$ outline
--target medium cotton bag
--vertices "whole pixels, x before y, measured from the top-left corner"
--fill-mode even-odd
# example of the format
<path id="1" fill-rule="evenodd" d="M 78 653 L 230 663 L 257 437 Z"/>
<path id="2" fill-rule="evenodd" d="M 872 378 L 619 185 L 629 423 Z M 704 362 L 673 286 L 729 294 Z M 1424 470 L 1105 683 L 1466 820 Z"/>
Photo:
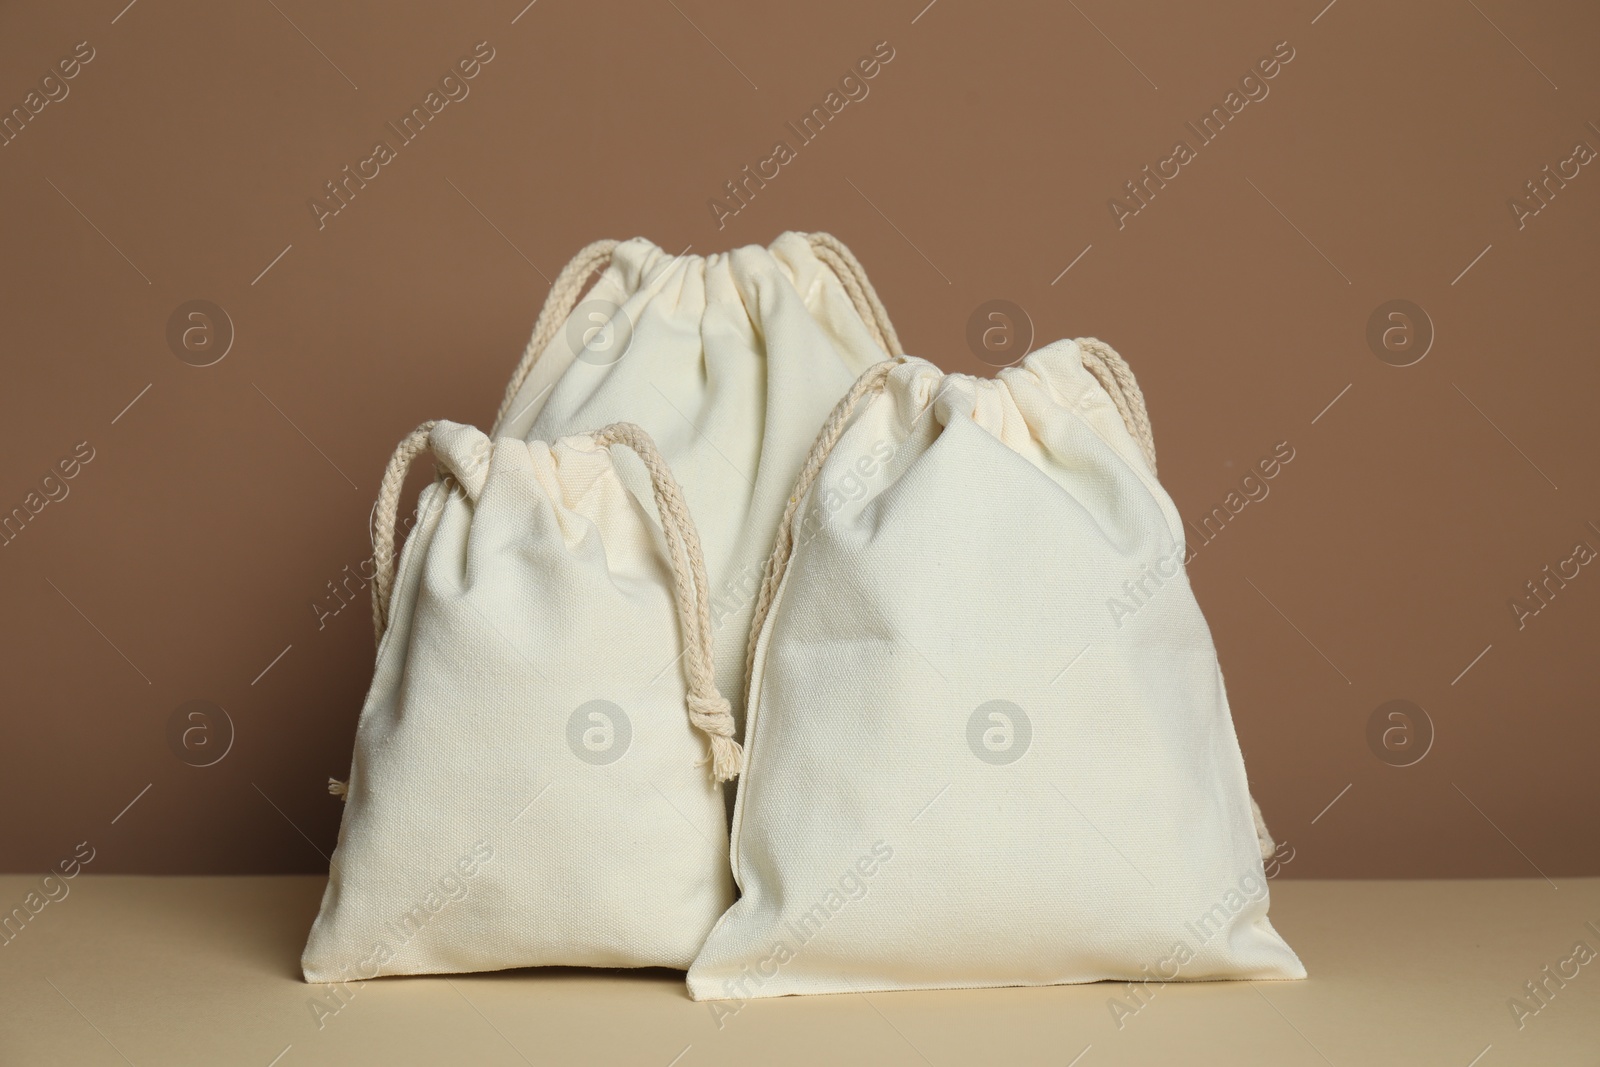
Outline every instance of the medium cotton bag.
<path id="1" fill-rule="evenodd" d="M 716 925 L 687 975 L 694 999 L 738 1001 L 784 994 L 1048 984 L 1102 980 L 1288 979 L 1305 976 L 1299 960 L 1270 924 L 1263 855 L 1272 845 L 1254 812 L 1213 643 L 1184 573 L 1184 528 L 1157 480 L 1144 403 L 1126 363 L 1099 341 L 1053 343 L 992 380 L 948 374 L 917 358 L 884 363 L 865 374 L 822 429 L 781 528 L 753 623 L 745 752 L 730 847 L 740 898 Z"/>
<path id="2" fill-rule="evenodd" d="M 705 574 L 697 537 L 670 472 L 643 430 L 625 423 L 550 443 L 490 438 L 468 425 L 427 423 L 402 442 L 385 476 L 377 509 L 374 602 L 380 640 L 375 676 L 360 718 L 343 819 L 323 901 L 301 960 L 308 982 L 336 982 L 384 975 L 475 971 L 542 965 L 686 967 L 733 894 L 726 858 L 725 806 L 717 781 L 735 774 L 740 758 L 731 711 L 713 685 Z M 425 451 L 436 457 L 444 476 L 426 489 L 395 575 L 393 544 L 400 491 L 411 459 Z M 645 470 L 654 514 L 623 485 L 610 446 Z"/>
<path id="3" fill-rule="evenodd" d="M 809 445 L 835 403 L 867 367 L 902 351 L 892 325 L 860 263 L 845 245 L 828 234 L 790 232 L 766 247 L 750 246 L 711 255 L 673 254 L 644 239 L 598 242 L 581 251 L 555 281 L 526 351 L 506 390 L 493 436 L 545 441 L 622 420 L 639 424 L 651 435 L 679 482 L 699 530 L 712 586 L 712 613 L 721 688 L 742 715 L 743 659 L 752 607 L 779 518 Z M 623 479 L 642 499 L 650 494 L 638 464 L 623 463 Z M 600 276 L 586 293 L 583 285 L 598 270 Z"/>

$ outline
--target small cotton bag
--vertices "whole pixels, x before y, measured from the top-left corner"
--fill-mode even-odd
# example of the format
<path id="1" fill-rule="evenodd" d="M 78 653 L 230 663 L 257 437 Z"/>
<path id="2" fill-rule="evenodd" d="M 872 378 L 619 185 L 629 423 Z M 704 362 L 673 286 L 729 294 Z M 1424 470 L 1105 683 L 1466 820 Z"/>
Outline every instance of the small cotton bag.
<path id="1" fill-rule="evenodd" d="M 829 234 L 788 232 L 766 247 L 753 245 L 711 255 L 672 254 L 645 239 L 598 241 L 579 252 L 555 280 L 521 361 L 510 380 L 491 436 L 547 441 L 618 421 L 637 423 L 651 435 L 676 477 L 701 535 L 712 591 L 711 606 L 720 686 L 742 716 L 743 655 L 748 641 L 748 624 L 767 554 L 796 475 L 820 424 L 863 370 L 902 351 L 892 323 L 855 255 Z M 650 496 L 641 467 L 624 461 L 620 474 L 639 497 Z"/>
<path id="2" fill-rule="evenodd" d="M 782 522 L 752 623 L 745 773 L 740 781 L 730 848 L 741 897 L 716 925 L 687 975 L 694 999 L 738 1001 L 787 994 L 1089 982 L 1304 977 L 1303 965 L 1270 924 L 1263 858 L 1273 847 L 1251 799 L 1211 636 L 1186 579 L 1183 524 L 1158 481 L 1143 398 L 1124 361 L 1097 340 L 1053 343 L 992 380 L 943 373 L 922 359 L 888 361 L 868 371 L 838 406 L 817 439 Z"/>
<path id="3" fill-rule="evenodd" d="M 731 711 L 713 684 L 706 578 L 697 537 L 675 482 L 646 433 L 627 423 L 548 444 L 487 436 L 468 425 L 426 423 L 400 444 L 385 476 L 376 512 L 374 607 L 380 641 L 375 676 L 360 719 L 342 823 L 321 908 L 301 959 L 308 982 L 333 982 L 395 974 L 466 972 L 548 964 L 685 967 L 733 895 L 726 857 L 726 813 L 720 787 L 740 763 Z M 406 470 L 422 452 L 432 452 L 445 475 L 422 492 L 418 519 L 394 572 L 394 525 Z M 645 469 L 654 514 L 622 484 L 610 446 Z"/>

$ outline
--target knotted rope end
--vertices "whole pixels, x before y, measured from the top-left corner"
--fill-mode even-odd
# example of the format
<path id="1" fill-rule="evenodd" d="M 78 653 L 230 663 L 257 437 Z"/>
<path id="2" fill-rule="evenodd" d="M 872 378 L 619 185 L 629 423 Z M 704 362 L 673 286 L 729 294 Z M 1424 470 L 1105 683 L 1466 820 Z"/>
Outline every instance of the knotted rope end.
<path id="1" fill-rule="evenodd" d="M 742 772 L 744 757 L 742 746 L 730 737 L 712 735 L 710 739 L 712 774 L 714 781 L 720 784 L 733 780 Z"/>
<path id="2" fill-rule="evenodd" d="M 736 728 L 730 704 L 720 693 L 714 690 L 710 695 L 689 692 L 687 699 L 691 724 L 705 735 L 709 743 L 713 779 L 719 783 L 730 781 L 737 777 L 743 769 L 743 748 L 733 737 Z"/>

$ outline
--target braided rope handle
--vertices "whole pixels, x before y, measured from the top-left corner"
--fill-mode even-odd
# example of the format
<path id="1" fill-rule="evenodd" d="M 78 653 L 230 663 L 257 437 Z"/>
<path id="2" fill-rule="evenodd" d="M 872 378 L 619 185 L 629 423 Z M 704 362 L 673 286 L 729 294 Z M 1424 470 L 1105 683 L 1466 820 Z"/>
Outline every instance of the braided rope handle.
<path id="1" fill-rule="evenodd" d="M 720 783 L 738 776 L 743 764 L 742 748 L 734 738 L 736 727 L 730 706 L 715 684 L 709 585 L 701 542 L 677 482 L 648 433 L 633 423 L 615 423 L 592 435 L 597 447 L 626 446 L 638 454 L 648 470 L 669 553 L 674 585 L 674 601 L 684 641 L 688 690 L 686 699 L 690 723 L 708 738 L 713 777 Z M 389 624 L 396 573 L 395 535 L 400 496 L 413 461 L 424 452 L 431 451 L 431 432 L 439 423 L 435 420 L 423 423 L 400 442 L 386 468 L 374 514 L 374 573 L 372 588 L 375 633 L 380 644 Z"/>
<path id="2" fill-rule="evenodd" d="M 607 267 L 619 241 L 607 239 L 594 242 L 580 250 L 559 273 L 537 318 L 531 338 L 509 381 L 493 425 L 495 435 L 539 357 L 563 326 L 578 303 L 590 275 Z"/>
<path id="3" fill-rule="evenodd" d="M 864 266 L 844 243 L 830 234 L 816 231 L 805 235 L 818 259 L 828 266 L 844 287 L 859 315 L 886 354 L 891 357 L 904 356 L 904 351 L 886 309 L 867 276 Z"/>
<path id="4" fill-rule="evenodd" d="M 753 682 L 755 652 L 761 631 L 793 554 L 794 544 L 793 520 L 815 483 L 826 460 L 842 435 L 859 404 L 867 397 L 882 392 L 890 372 L 905 361 L 904 356 L 876 363 L 864 372 L 837 404 L 815 438 L 796 481 L 777 529 L 773 549 L 764 567 L 763 578 L 753 612 L 746 654 L 747 691 Z"/>
<path id="5" fill-rule="evenodd" d="M 655 501 L 672 562 L 675 603 L 681 626 L 688 685 L 687 700 L 690 722 L 710 741 L 712 776 L 719 783 L 738 777 L 743 765 L 743 749 L 734 737 L 736 727 L 730 704 L 715 684 L 710 587 L 698 532 L 674 477 L 650 436 L 637 424 L 618 422 L 601 429 L 593 438 L 598 446 L 620 445 L 635 451 L 649 472 Z"/>
<path id="6" fill-rule="evenodd" d="M 1112 399 L 1128 431 L 1139 445 L 1152 473 L 1156 472 L 1156 460 L 1152 429 L 1143 393 L 1129 365 L 1112 347 L 1095 338 L 1079 338 L 1075 340 L 1079 348 L 1084 367 L 1094 376 Z"/>
<path id="7" fill-rule="evenodd" d="M 390 459 L 380 484 L 380 491 L 375 505 L 372 522 L 374 576 L 371 584 L 373 616 L 376 643 L 380 643 L 388 627 L 388 619 L 396 568 L 395 534 L 401 494 L 412 463 L 420 454 L 430 449 L 430 435 L 439 420 L 430 420 L 421 424 L 400 442 Z"/>

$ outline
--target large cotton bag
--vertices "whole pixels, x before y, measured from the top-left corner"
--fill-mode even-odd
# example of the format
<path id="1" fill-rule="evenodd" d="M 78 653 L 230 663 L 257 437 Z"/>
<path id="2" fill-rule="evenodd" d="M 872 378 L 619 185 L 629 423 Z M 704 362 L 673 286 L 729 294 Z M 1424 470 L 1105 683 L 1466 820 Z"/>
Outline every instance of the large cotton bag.
<path id="1" fill-rule="evenodd" d="M 308 982 L 336 982 L 382 975 L 477 971 L 546 964 L 685 967 L 733 895 L 726 857 L 725 806 L 717 784 L 738 766 L 732 716 L 712 683 L 704 574 L 695 533 L 670 474 L 644 433 L 626 425 L 546 443 L 491 439 L 469 426 L 427 423 L 403 442 L 385 477 L 377 511 L 375 614 L 381 640 L 374 679 L 360 718 L 344 813 L 324 899 L 301 960 Z M 445 476 L 427 488 L 393 580 L 393 536 L 399 493 L 412 457 L 433 452 Z M 611 446 L 647 471 L 649 508 L 619 478 Z"/>
<path id="2" fill-rule="evenodd" d="M 687 976 L 694 998 L 737 1001 L 784 994 L 1086 982 L 1303 977 L 1303 966 L 1270 924 L 1262 852 L 1272 845 L 1255 817 L 1213 643 L 1185 576 L 1181 519 L 1157 481 L 1142 400 L 1122 359 L 1098 342 L 1059 341 L 989 380 L 942 372 L 921 359 L 886 363 L 866 374 L 824 427 L 778 539 L 753 634 L 744 774 L 735 812 L 730 855 L 742 896 L 715 927 Z"/>
<path id="3" fill-rule="evenodd" d="M 622 420 L 638 423 L 651 435 L 674 472 L 700 532 L 712 588 L 712 611 L 720 685 L 739 715 L 749 616 L 776 528 L 806 450 L 837 400 L 867 367 L 901 351 L 892 325 L 855 255 L 830 234 L 789 232 L 765 248 L 754 245 L 716 254 L 673 254 L 644 239 L 598 242 L 581 251 L 555 281 L 521 363 L 510 380 L 493 436 L 546 441 Z M 640 466 L 623 461 L 623 479 L 642 499 L 650 494 Z M 598 270 L 600 276 L 586 293 L 583 284 Z"/>

